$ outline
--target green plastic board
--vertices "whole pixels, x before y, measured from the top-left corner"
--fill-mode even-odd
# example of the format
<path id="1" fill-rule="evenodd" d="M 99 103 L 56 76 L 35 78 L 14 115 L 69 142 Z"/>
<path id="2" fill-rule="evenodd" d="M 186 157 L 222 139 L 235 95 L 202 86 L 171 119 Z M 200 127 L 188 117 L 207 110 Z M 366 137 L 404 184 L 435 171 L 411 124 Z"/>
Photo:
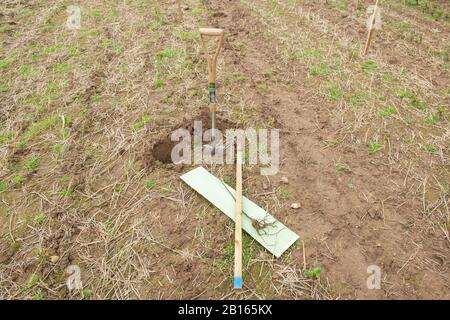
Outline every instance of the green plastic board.
<path id="1" fill-rule="evenodd" d="M 270 252 L 278 258 L 300 237 L 256 204 L 243 196 L 243 213 L 242 225 L 244 230 Z M 221 211 L 234 221 L 235 215 L 235 190 L 210 173 L 202 167 L 198 167 L 181 176 L 181 179 L 197 192 L 205 198 Z M 259 232 L 252 226 L 252 220 L 247 217 L 247 215 L 253 219 L 259 220 L 264 220 L 268 223 L 274 223 Z"/>

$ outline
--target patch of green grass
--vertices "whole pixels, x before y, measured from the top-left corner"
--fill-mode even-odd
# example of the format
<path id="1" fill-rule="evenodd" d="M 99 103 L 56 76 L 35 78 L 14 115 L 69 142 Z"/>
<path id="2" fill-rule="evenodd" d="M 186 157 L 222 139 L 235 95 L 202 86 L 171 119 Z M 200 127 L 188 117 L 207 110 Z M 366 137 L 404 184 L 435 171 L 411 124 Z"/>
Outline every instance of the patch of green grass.
<path id="1" fill-rule="evenodd" d="M 33 287 L 39 282 L 41 275 L 38 273 L 32 273 L 28 279 L 26 286 L 27 289 L 29 289 Z"/>
<path id="2" fill-rule="evenodd" d="M 100 11 L 95 9 L 94 10 L 90 10 L 88 13 L 89 16 L 94 17 L 101 17 L 102 15 Z"/>
<path id="3" fill-rule="evenodd" d="M 72 187 L 66 187 L 66 188 L 62 190 L 59 192 L 60 196 L 64 197 L 68 197 L 72 196 L 74 192 L 74 188 Z"/>
<path id="4" fill-rule="evenodd" d="M 26 160 L 24 164 L 25 168 L 31 171 L 35 170 L 37 167 L 39 163 L 39 159 L 35 158 L 34 159 Z"/>
<path id="5" fill-rule="evenodd" d="M 234 241 L 229 241 L 224 249 L 224 255 L 222 259 L 218 263 L 219 268 L 224 272 L 230 275 L 233 269 L 234 257 Z M 253 253 L 254 251 L 252 245 L 255 243 L 252 237 L 245 232 L 242 232 L 242 255 L 243 253 L 242 266 L 243 268 L 247 268 L 249 266 L 250 262 L 253 257 Z"/>
<path id="6" fill-rule="evenodd" d="M 362 91 L 358 92 L 357 92 L 351 95 L 350 99 L 350 103 L 353 105 L 362 105 L 368 102 L 368 96 L 366 92 Z"/>
<path id="7" fill-rule="evenodd" d="M 98 38 L 99 36 L 99 31 L 96 29 L 91 29 L 87 30 L 80 30 L 79 34 L 82 39 Z"/>
<path id="8" fill-rule="evenodd" d="M 34 216 L 34 220 L 35 224 L 40 225 L 42 225 L 45 221 L 47 217 L 45 215 L 41 214 Z"/>
<path id="9" fill-rule="evenodd" d="M 199 40 L 200 38 L 198 32 L 180 31 L 175 31 L 175 33 L 174 33 L 176 37 L 182 40 Z"/>
<path id="10" fill-rule="evenodd" d="M 60 144 L 57 144 L 53 145 L 51 149 L 53 153 L 60 153 L 62 150 L 62 145 Z"/>
<path id="11" fill-rule="evenodd" d="M 14 29 L 14 27 L 13 26 L 5 25 L 4 26 L 0 26 L 0 33 L 6 33 L 10 31 L 13 31 Z"/>
<path id="12" fill-rule="evenodd" d="M 344 93 L 338 83 L 330 81 L 330 82 L 327 83 L 326 87 L 328 94 L 332 100 L 337 100 L 343 97 L 344 95 Z"/>
<path id="13" fill-rule="evenodd" d="M 379 70 L 380 68 L 378 64 L 371 60 L 368 60 L 361 63 L 360 66 L 362 69 L 374 72 Z"/>
<path id="14" fill-rule="evenodd" d="M 12 178 L 11 182 L 16 185 L 23 184 L 21 183 L 25 182 L 26 178 L 24 176 L 20 175 L 17 175 Z"/>
<path id="15" fill-rule="evenodd" d="M 408 88 L 397 93 L 398 97 L 400 97 L 402 100 L 407 99 L 408 103 L 407 102 L 407 107 L 412 108 L 421 109 L 421 110 L 426 108 L 426 106 L 424 102 L 418 99 L 414 93 L 410 90 Z"/>
<path id="16" fill-rule="evenodd" d="M 57 124 L 58 120 L 58 116 L 52 116 L 47 118 L 46 118 L 38 122 L 33 123 L 26 132 L 22 135 L 21 140 L 23 142 L 27 142 L 33 139 L 37 136 L 42 134 L 49 129 L 53 127 Z"/>
<path id="17" fill-rule="evenodd" d="M 323 270 L 319 267 L 315 267 L 315 268 L 303 271 L 304 276 L 310 278 L 319 278 L 322 271 Z"/>
<path id="18" fill-rule="evenodd" d="M 14 135 L 13 134 L 12 132 L 8 132 L 4 133 L 0 133 L 0 145 L 8 142 L 12 140 Z"/>
<path id="19" fill-rule="evenodd" d="M 0 60 L 0 69 L 5 69 L 12 65 L 12 61 L 10 60 Z"/>
<path id="20" fill-rule="evenodd" d="M 372 142 L 368 144 L 368 150 L 369 154 L 373 154 L 382 149 L 383 147 L 384 146 L 376 142 Z"/>
<path id="21" fill-rule="evenodd" d="M 405 20 L 401 21 L 393 21 L 389 24 L 391 24 L 393 28 L 401 30 L 406 30 L 411 28 L 411 23 L 408 21 Z"/>
<path id="22" fill-rule="evenodd" d="M 114 191 L 118 193 L 119 193 L 123 192 L 125 188 L 123 184 L 118 184 L 114 187 Z"/>
<path id="23" fill-rule="evenodd" d="M 4 83 L 0 85 L 0 92 L 5 93 L 9 92 L 10 89 L 8 83 Z"/>
<path id="24" fill-rule="evenodd" d="M 411 90 L 407 89 L 403 90 L 402 90 L 397 93 L 397 96 L 403 99 L 404 98 L 411 98 L 415 97 L 415 95 Z"/>
<path id="25" fill-rule="evenodd" d="M 423 147 L 424 151 L 428 152 L 426 153 L 434 154 L 438 151 L 437 150 L 435 146 L 431 144 L 428 144 Z"/>
<path id="26" fill-rule="evenodd" d="M 44 57 L 46 57 L 53 53 L 57 52 L 65 48 L 65 46 L 61 44 L 56 44 L 58 45 L 51 46 L 46 48 L 42 51 L 40 55 Z"/>
<path id="27" fill-rule="evenodd" d="M 159 89 L 165 86 L 165 82 L 161 79 L 156 79 L 154 83 L 154 87 L 157 89 Z"/>
<path id="28" fill-rule="evenodd" d="M 227 184 L 230 184 L 231 183 L 231 179 L 230 176 L 226 175 L 224 175 L 223 178 L 223 182 Z"/>
<path id="29" fill-rule="evenodd" d="M 178 52 L 177 50 L 171 48 L 167 48 L 161 51 L 157 52 L 157 57 L 162 58 L 175 58 L 173 57 L 177 56 Z"/>
<path id="30" fill-rule="evenodd" d="M 412 98 L 414 99 L 411 99 L 407 106 L 407 107 L 422 110 L 426 109 L 426 105 L 423 101 L 416 98 Z"/>
<path id="31" fill-rule="evenodd" d="M 394 106 L 388 106 L 384 108 L 378 114 L 382 117 L 387 117 L 394 114 L 397 114 L 398 112 L 397 108 Z"/>
<path id="32" fill-rule="evenodd" d="M 148 179 L 146 182 L 145 187 L 146 185 L 146 189 L 150 190 L 154 188 L 156 184 L 156 182 L 152 179 Z"/>
<path id="33" fill-rule="evenodd" d="M 1 184 L 0 182 L 0 192 L 7 191 L 8 189 L 8 184 L 6 182 L 2 182 Z"/>
<path id="34" fill-rule="evenodd" d="M 398 81 L 398 78 L 392 74 L 390 73 L 385 73 L 382 75 L 382 79 L 386 82 L 390 83 L 394 83 L 394 82 Z"/>
<path id="35" fill-rule="evenodd" d="M 259 92 L 264 95 L 268 94 L 269 90 L 269 85 L 268 87 L 267 81 L 259 81 L 256 86 Z"/>
<path id="36" fill-rule="evenodd" d="M 141 129 L 149 122 L 154 120 L 155 118 L 152 116 L 148 115 L 144 115 L 139 122 L 138 122 L 133 125 L 133 129 L 137 130 Z"/>
<path id="37" fill-rule="evenodd" d="M 277 191 L 281 198 L 285 199 L 289 198 L 290 195 L 288 190 L 283 187 L 279 187 Z"/>
<path id="38" fill-rule="evenodd" d="M 329 71 L 328 70 L 328 66 L 325 62 L 321 62 L 321 63 L 314 65 L 309 68 L 309 71 L 310 75 L 315 76 L 327 76 Z"/>
<path id="39" fill-rule="evenodd" d="M 39 290 L 33 294 L 32 299 L 33 300 L 38 300 L 36 301 L 44 300 L 44 297 L 41 291 Z"/>
<path id="40" fill-rule="evenodd" d="M 64 127 L 61 131 L 61 136 L 62 140 L 65 140 L 69 138 L 71 131 L 72 130 L 68 127 Z"/>
<path id="41" fill-rule="evenodd" d="M 53 66 L 53 67 L 55 71 L 63 73 L 67 73 L 71 71 L 72 70 L 72 66 L 70 64 L 66 63 L 58 63 Z"/>
<path id="42" fill-rule="evenodd" d="M 22 149 L 26 147 L 27 146 L 27 142 L 23 141 L 21 141 L 17 143 L 16 146 L 17 148 Z"/>
<path id="43" fill-rule="evenodd" d="M 200 8 L 196 8 L 198 7 L 194 8 L 191 10 L 191 14 L 194 16 L 199 16 L 203 14 L 204 10 L 205 9 Z"/>
<path id="44" fill-rule="evenodd" d="M 304 48 L 303 55 L 306 57 L 322 57 L 324 53 L 323 51 L 315 48 L 306 48 L 305 50 Z"/>
<path id="45" fill-rule="evenodd" d="M 436 125 L 438 122 L 440 118 L 440 113 L 437 113 L 433 114 L 429 114 L 427 118 L 425 119 L 425 123 L 428 125 Z"/>
<path id="46" fill-rule="evenodd" d="M 83 288 L 81 291 L 81 294 L 83 298 L 88 299 L 92 297 L 93 296 L 93 292 L 92 290 L 87 288 Z"/>

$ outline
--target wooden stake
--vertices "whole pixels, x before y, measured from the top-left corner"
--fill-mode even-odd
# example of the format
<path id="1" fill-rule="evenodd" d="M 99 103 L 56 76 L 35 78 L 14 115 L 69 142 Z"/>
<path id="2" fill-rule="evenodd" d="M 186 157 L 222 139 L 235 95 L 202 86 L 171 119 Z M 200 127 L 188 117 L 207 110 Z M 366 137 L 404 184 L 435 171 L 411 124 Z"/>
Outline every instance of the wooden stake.
<path id="1" fill-rule="evenodd" d="M 374 11 L 371 22 L 370 27 L 367 38 L 365 48 L 363 54 L 363 56 L 366 56 L 368 52 L 372 38 L 373 35 L 375 22 L 377 10 L 378 10 L 378 0 L 376 0 Z"/>
<path id="2" fill-rule="evenodd" d="M 179 16 L 180 20 L 183 18 L 183 14 L 181 6 L 181 0 L 176 0 L 178 11 Z"/>
<path id="3" fill-rule="evenodd" d="M 236 171 L 236 196 L 235 219 L 235 249 L 234 272 L 234 289 L 242 289 L 242 224 L 242 147 L 238 140 L 237 148 Z"/>

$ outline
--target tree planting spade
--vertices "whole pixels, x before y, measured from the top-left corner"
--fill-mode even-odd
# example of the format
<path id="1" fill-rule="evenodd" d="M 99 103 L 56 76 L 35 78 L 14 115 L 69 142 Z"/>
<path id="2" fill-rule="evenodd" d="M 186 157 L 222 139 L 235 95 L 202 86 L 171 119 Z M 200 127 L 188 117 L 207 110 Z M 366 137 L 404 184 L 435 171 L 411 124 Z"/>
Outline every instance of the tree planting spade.
<path id="1" fill-rule="evenodd" d="M 216 120 L 217 103 L 216 96 L 216 91 L 217 59 L 222 48 L 224 41 L 224 32 L 222 29 L 212 28 L 200 28 L 199 31 L 200 33 L 201 43 L 205 52 L 205 56 L 207 61 L 208 69 L 208 80 L 209 102 L 209 109 L 211 113 L 211 140 L 209 145 L 205 145 L 205 148 L 211 148 L 211 155 L 214 155 L 218 147 L 219 148 L 223 148 L 223 145 L 218 145 L 215 140 Z M 217 37 L 219 41 L 217 47 L 211 55 L 208 49 L 205 37 Z"/>

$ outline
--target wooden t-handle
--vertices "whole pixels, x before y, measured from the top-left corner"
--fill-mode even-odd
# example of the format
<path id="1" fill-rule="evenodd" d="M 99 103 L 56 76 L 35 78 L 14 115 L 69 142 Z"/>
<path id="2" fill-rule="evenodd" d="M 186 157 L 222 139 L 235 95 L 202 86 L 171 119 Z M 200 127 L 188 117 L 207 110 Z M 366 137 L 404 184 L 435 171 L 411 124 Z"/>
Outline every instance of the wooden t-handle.
<path id="1" fill-rule="evenodd" d="M 200 28 L 199 31 L 201 35 L 216 36 L 223 36 L 224 34 L 224 33 L 223 29 L 213 28 Z"/>
<path id="2" fill-rule="evenodd" d="M 205 52 L 205 56 L 207 61 L 208 67 L 208 76 L 209 86 L 208 84 L 210 98 L 210 102 L 209 107 L 211 112 L 216 112 L 217 108 L 217 105 L 215 92 L 216 84 L 215 86 L 216 78 L 216 73 L 217 59 L 223 45 L 224 39 L 224 32 L 222 29 L 212 28 L 200 28 L 199 30 L 201 39 L 201 43 Z M 213 55 L 210 55 L 204 37 L 206 36 L 215 36 L 219 37 L 219 42 L 217 47 Z"/>

